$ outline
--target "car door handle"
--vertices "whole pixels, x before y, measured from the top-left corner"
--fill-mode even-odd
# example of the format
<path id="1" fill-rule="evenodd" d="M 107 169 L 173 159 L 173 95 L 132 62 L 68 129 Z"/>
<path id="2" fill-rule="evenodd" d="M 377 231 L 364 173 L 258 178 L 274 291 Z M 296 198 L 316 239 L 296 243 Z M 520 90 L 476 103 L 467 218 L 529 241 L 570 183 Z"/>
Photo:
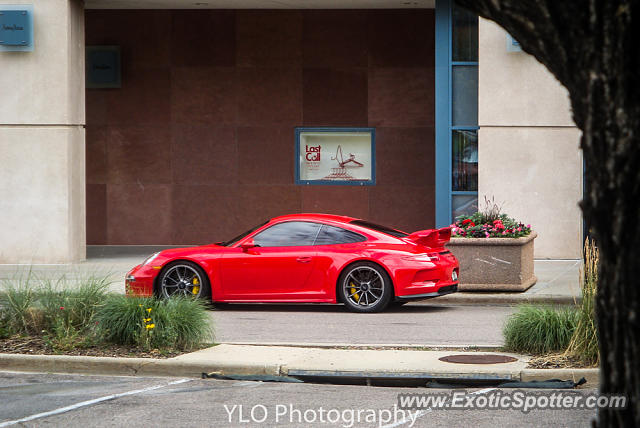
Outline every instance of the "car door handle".
<path id="1" fill-rule="evenodd" d="M 308 263 L 312 261 L 312 257 L 304 256 L 302 257 L 298 257 L 296 260 L 297 262 L 302 263 Z"/>

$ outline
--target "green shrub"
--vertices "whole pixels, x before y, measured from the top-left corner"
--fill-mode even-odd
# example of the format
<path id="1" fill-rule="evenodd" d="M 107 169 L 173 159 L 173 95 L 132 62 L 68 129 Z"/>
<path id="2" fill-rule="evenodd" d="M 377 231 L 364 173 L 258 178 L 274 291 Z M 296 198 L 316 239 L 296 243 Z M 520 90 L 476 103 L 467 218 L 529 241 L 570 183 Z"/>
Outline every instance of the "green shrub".
<path id="1" fill-rule="evenodd" d="M 567 347 L 578 322 L 579 314 L 574 308 L 556 308 L 544 306 L 523 305 L 508 319 L 503 331 L 505 339 L 505 348 L 512 351 L 536 354 L 564 351 Z"/>
<path id="2" fill-rule="evenodd" d="M 163 300 L 153 297 L 132 297 L 113 295 L 108 297 L 103 306 L 101 306 L 97 315 L 97 333 L 104 340 L 113 343 L 125 345 L 133 345 L 148 349 L 167 348 L 171 349 L 188 350 L 213 340 L 213 332 L 208 312 L 204 303 L 198 300 L 185 297 L 177 297 Z"/>
<path id="3" fill-rule="evenodd" d="M 576 357 L 583 362 L 588 364 L 595 365 L 599 363 L 599 347 L 595 315 L 595 298 L 597 290 L 598 276 L 599 250 L 589 239 L 586 239 L 584 247 L 584 262 L 581 274 L 582 301 L 578 311 L 579 317 L 577 325 L 567 350 L 567 354 Z"/>

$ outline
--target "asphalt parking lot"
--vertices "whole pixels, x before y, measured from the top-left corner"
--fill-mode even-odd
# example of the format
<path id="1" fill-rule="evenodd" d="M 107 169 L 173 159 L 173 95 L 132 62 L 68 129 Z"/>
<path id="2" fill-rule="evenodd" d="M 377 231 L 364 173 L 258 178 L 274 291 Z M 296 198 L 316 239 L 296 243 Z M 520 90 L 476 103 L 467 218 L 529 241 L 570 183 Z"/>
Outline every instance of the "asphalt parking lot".
<path id="1" fill-rule="evenodd" d="M 513 306 L 483 305 L 442 305 L 430 301 L 411 303 L 376 314 L 361 314 L 348 312 L 342 305 L 257 305 L 249 304 L 227 305 L 210 312 L 214 322 L 217 342 L 260 343 L 387 344 L 406 344 L 450 346 L 463 345 L 494 346 L 503 344 L 502 327 L 507 317 L 516 310 Z"/>
<path id="2" fill-rule="evenodd" d="M 172 378 L 150 378 L 13 373 L 0 372 L 0 426 L 109 427 L 130 426 L 155 427 L 196 426 L 243 427 L 275 426 L 296 427 L 302 426 L 377 427 L 385 428 L 438 426 L 455 427 L 493 427 L 497 426 L 578 427 L 588 426 L 595 414 L 593 410 L 572 409 L 535 410 L 525 413 L 519 410 L 441 410 L 429 408 L 409 414 L 393 413 L 398 394 L 452 392 L 438 389 L 273 383 Z M 460 390 L 468 394 L 488 394 L 490 388 L 476 389 Z M 585 389 L 575 393 L 584 395 L 594 391 Z"/>

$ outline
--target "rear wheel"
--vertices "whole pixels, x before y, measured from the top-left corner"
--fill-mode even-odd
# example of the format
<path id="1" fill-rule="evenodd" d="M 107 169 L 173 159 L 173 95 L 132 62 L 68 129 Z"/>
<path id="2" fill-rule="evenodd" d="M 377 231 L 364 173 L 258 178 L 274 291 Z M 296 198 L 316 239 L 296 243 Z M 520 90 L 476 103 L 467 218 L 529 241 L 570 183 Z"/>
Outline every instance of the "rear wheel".
<path id="1" fill-rule="evenodd" d="M 385 270 L 375 263 L 367 262 L 357 262 L 345 269 L 340 276 L 339 281 L 339 295 L 346 307 L 353 311 L 360 312 L 377 312 L 381 311 L 387 307 L 391 299 L 393 292 L 391 280 Z"/>
<path id="2" fill-rule="evenodd" d="M 195 298 L 210 298 L 210 285 L 208 277 L 198 265 L 192 262 L 186 261 L 177 261 L 169 264 L 165 267 L 159 276 L 158 285 L 158 294 L 162 297 L 167 298 L 175 296 L 187 296 Z"/>

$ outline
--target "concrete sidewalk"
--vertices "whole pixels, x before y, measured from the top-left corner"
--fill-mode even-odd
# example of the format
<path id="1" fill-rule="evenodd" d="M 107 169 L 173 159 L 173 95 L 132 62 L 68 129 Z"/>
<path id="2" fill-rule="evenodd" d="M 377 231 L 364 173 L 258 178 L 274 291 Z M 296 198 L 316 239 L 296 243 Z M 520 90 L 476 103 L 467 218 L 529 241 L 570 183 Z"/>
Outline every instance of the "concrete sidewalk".
<path id="1" fill-rule="evenodd" d="M 497 383 L 508 380 L 528 381 L 558 378 L 576 381 L 582 377 L 586 378 L 590 387 L 598 383 L 598 369 L 527 369 L 528 356 L 498 352 L 474 352 L 454 350 L 376 349 L 341 349 L 305 347 L 221 344 L 210 348 L 168 359 L 126 358 L 0 354 L 0 370 L 9 371 L 68 373 L 82 373 L 139 376 L 180 376 L 199 377 L 204 373 L 215 373 L 223 375 L 288 376 L 307 378 L 318 377 L 328 379 L 383 379 L 433 381 L 445 382 L 449 381 L 468 382 Z M 487 364 L 459 364 L 440 361 L 441 356 L 490 354 L 515 357 L 515 361 L 507 363 Z"/>
<path id="2" fill-rule="evenodd" d="M 169 247 L 143 246 L 88 246 L 86 261 L 72 264 L 40 265 L 0 265 L 0 280 L 23 276 L 30 271 L 36 277 L 56 280 L 63 276 L 71 283 L 88 275 L 107 276 L 111 279 L 110 291 L 124 293 L 124 278 L 126 273 L 152 253 Z M 539 281 L 526 292 L 504 292 L 500 293 L 480 292 L 461 292 L 424 301 L 428 303 L 488 304 L 549 303 L 570 304 L 580 299 L 579 272 L 581 260 L 535 260 L 534 272 Z"/>
<path id="3" fill-rule="evenodd" d="M 581 301 L 580 276 L 581 260 L 545 260 L 534 260 L 534 272 L 537 277 L 536 284 L 524 292 L 504 292 L 500 293 L 482 292 L 459 292 L 437 298 L 435 301 L 439 303 L 447 303 L 470 304 L 474 303 L 493 304 L 544 303 L 561 304 L 572 304 Z"/>

